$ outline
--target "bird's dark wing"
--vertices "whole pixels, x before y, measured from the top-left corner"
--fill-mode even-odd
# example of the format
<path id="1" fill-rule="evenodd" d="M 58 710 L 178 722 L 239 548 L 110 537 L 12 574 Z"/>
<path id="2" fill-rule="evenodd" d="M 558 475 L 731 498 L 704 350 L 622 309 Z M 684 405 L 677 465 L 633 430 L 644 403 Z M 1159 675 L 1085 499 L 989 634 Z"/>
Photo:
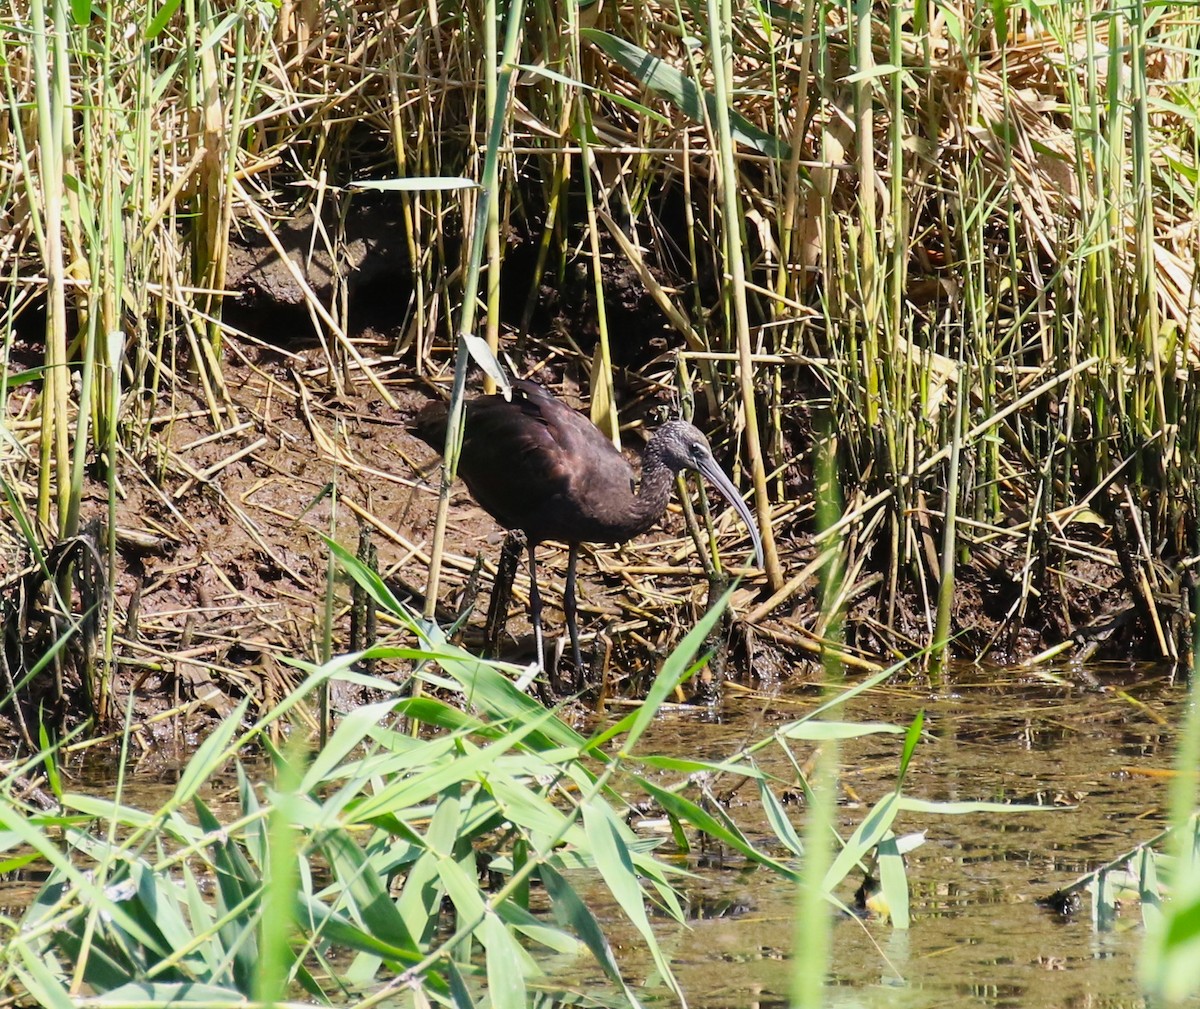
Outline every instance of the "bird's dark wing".
<path id="1" fill-rule="evenodd" d="M 551 503 L 569 495 L 571 481 L 569 432 L 571 411 L 535 383 L 521 380 L 514 382 L 511 402 L 498 395 L 479 397 L 468 402 L 466 426 L 458 471 L 479 503 L 504 526 L 525 530 L 535 541 L 544 538 L 545 513 L 553 508 Z"/>
<path id="2" fill-rule="evenodd" d="M 634 499 L 632 470 L 627 462 L 589 420 L 555 398 L 540 385 L 526 380 L 515 380 L 511 401 L 499 395 L 478 397 L 467 402 L 465 428 L 458 472 L 479 504 L 505 527 L 523 530 L 533 543 L 545 540 L 618 542 L 626 538 L 623 528 Z M 417 433 L 439 449 L 445 437 L 444 417 L 439 426 L 424 418 Z"/>
<path id="3" fill-rule="evenodd" d="M 524 530 L 533 543 L 548 539 L 566 542 L 597 541 L 611 542 L 625 539 L 613 521 L 627 513 L 633 499 L 633 472 L 623 457 L 588 419 L 558 400 L 534 382 L 517 381 L 511 403 L 500 397 L 482 397 L 468 403 L 468 421 L 460 472 L 478 502 L 503 525 Z M 471 444 L 468 458 L 467 439 Z"/>

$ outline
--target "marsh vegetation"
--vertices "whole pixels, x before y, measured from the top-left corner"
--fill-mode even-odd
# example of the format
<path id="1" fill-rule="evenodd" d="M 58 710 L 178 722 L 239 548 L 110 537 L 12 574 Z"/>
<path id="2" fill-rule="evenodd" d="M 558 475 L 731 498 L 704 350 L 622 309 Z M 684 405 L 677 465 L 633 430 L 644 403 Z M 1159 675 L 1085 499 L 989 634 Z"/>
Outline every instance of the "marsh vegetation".
<path id="1" fill-rule="evenodd" d="M 691 758 L 658 758 L 679 780 L 666 787 L 626 760 L 646 720 L 673 690 L 710 702 L 726 678 L 762 688 L 811 680 L 836 699 L 896 670 L 921 668 L 932 691 L 950 658 L 1004 662 L 1139 656 L 1184 669 L 1192 656 L 1200 417 L 1192 376 L 1198 345 L 1197 22 L 1190 4 L 902 2 L 324 4 L 186 0 L 144 6 L 9 0 L 1 16 L 0 256 L 5 368 L 0 384 L 0 576 L 4 709 L 14 739 L 2 793 L 7 869 L 49 862 L 54 876 L 5 945 L 2 976 L 16 998 L 65 1005 L 85 992 L 121 999 L 269 1000 L 299 989 L 318 999 L 399 976 L 415 1001 L 471 1002 L 470 964 L 482 962 L 493 1005 L 524 1005 L 536 962 L 527 944 L 594 956 L 618 999 L 635 1000 L 570 875 L 594 870 L 654 951 L 642 899 L 673 909 L 668 869 L 628 827 L 608 776 L 629 772 L 665 811 L 681 851 L 703 835 L 798 883 L 800 917 L 811 925 L 845 874 L 873 850 L 899 894 L 904 839 L 887 838 L 919 730 L 896 745 L 895 795 L 843 843 L 831 841 L 840 729 L 825 729 L 816 763 L 793 762 L 809 816 L 794 828 L 767 781 L 735 760 L 771 813 L 776 849 L 761 851 L 721 812 L 682 796 Z M 494 578 L 493 524 L 454 492 L 406 424 L 431 397 L 475 394 L 467 334 L 586 409 L 627 449 L 668 412 L 692 417 L 748 497 L 765 542 L 763 568 L 743 569 L 745 532 L 689 497 L 654 536 L 600 551 L 580 607 L 591 675 L 583 703 L 645 697 L 643 711 L 589 737 L 531 696 L 519 641 L 495 665 L 478 661 L 474 594 Z M 120 759 L 198 745 L 171 800 L 157 812 L 70 797 L 68 755 L 108 733 Z M 202 787 L 248 744 L 272 754 L 270 787 L 242 775 L 235 825 L 214 819 Z M 818 1005 L 827 951 L 817 927 L 796 965 L 796 1001 Z M 1155 977 L 1169 990 L 1193 940 L 1179 899 Z M 1182 827 L 1195 803 L 1190 775 L 1173 785 L 1172 815 Z M 1197 766 L 1197 733 L 1184 726 L 1180 766 Z"/>

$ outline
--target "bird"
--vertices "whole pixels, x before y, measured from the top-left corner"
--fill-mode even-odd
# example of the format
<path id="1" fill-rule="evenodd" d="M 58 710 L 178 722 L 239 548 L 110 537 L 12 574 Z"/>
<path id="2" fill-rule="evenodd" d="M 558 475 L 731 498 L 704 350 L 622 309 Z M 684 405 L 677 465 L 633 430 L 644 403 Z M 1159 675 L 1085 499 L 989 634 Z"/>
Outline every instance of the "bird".
<path id="1" fill-rule="evenodd" d="M 753 517 L 735 487 L 716 462 L 706 436 L 689 422 L 677 419 L 659 425 L 642 452 L 640 484 L 627 460 L 591 421 L 555 397 L 543 385 L 525 378 L 511 381 L 511 394 L 481 395 L 466 401 L 464 433 L 457 471 L 478 504 L 506 529 L 524 533 L 530 573 L 530 612 L 539 666 L 543 661 L 542 604 L 537 582 L 536 547 L 547 540 L 565 543 L 569 549 L 563 604 L 577 676 L 583 670 L 576 615 L 575 583 L 579 550 L 582 543 L 622 543 L 647 531 L 666 512 L 675 475 L 686 468 L 703 474 L 738 512 L 750 534 L 758 567 L 763 563 L 762 541 Z M 418 419 L 415 433 L 437 451 L 444 449 L 447 419 L 442 403 L 434 403 Z"/>

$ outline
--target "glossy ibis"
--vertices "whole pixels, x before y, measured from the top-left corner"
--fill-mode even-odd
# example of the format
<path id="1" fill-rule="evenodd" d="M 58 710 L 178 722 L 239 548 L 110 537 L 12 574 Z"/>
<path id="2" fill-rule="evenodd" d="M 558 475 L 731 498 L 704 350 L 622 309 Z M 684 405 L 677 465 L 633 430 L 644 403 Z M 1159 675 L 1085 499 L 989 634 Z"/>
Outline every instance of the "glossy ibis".
<path id="1" fill-rule="evenodd" d="M 739 513 L 750 532 L 758 565 L 762 565 L 762 542 L 750 511 L 715 460 L 706 437 L 690 423 L 675 419 L 659 427 L 643 450 L 640 486 L 628 461 L 592 423 L 531 380 L 515 380 L 510 401 L 499 395 L 479 396 L 466 403 L 466 421 L 458 472 L 479 504 L 503 526 L 525 533 L 531 577 L 530 607 L 539 664 L 543 662 L 543 640 L 535 552 L 537 544 L 549 540 L 567 543 L 569 554 L 563 604 L 577 672 L 583 669 L 576 620 L 575 584 L 579 545 L 584 542 L 621 543 L 649 529 L 666 511 L 675 474 L 687 468 L 704 474 Z M 417 434 L 439 451 L 445 446 L 445 410 L 425 412 L 417 423 Z"/>

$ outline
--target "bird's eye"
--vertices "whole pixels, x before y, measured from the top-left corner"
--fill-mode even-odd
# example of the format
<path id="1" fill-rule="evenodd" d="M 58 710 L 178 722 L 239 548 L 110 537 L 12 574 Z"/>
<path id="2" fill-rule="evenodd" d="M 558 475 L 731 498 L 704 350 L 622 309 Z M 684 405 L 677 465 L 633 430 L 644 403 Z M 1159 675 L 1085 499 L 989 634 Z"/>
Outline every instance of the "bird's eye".
<path id="1" fill-rule="evenodd" d="M 693 442 L 690 447 L 690 450 L 693 457 L 701 458 L 705 455 L 704 446 L 699 442 Z"/>

